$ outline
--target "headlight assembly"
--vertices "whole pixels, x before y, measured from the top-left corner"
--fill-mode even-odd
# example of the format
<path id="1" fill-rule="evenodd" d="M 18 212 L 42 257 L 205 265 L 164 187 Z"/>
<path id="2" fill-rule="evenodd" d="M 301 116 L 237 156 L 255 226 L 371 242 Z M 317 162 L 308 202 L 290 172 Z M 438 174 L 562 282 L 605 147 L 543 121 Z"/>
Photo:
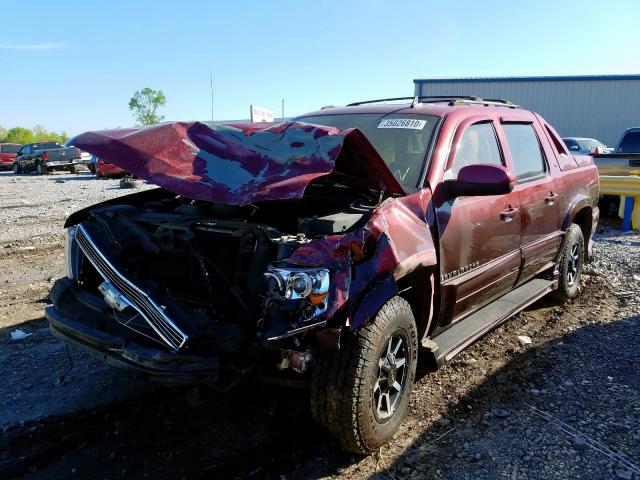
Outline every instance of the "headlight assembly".
<path id="1" fill-rule="evenodd" d="M 316 305 L 323 303 L 328 293 L 329 287 L 329 269 L 312 269 L 282 268 L 270 267 L 265 275 L 268 279 L 272 279 L 280 294 L 285 300 L 291 300 L 308 299 L 309 302 Z"/>

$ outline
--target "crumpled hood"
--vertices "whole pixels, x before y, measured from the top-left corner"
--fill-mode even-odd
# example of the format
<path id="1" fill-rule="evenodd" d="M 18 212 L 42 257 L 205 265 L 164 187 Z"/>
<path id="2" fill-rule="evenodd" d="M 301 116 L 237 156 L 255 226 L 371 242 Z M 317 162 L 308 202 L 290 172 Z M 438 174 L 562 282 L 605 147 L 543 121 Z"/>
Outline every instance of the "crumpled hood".
<path id="1" fill-rule="evenodd" d="M 137 128 L 85 132 L 68 142 L 171 192 L 190 198 L 226 204 L 240 205 L 263 200 L 301 199 L 307 185 L 315 179 L 324 176 L 330 176 L 340 183 L 379 190 L 401 195 L 405 192 L 367 138 L 358 129 L 340 130 L 335 128 L 302 123 L 217 125 L 211 127 L 199 122 L 176 122 Z"/>

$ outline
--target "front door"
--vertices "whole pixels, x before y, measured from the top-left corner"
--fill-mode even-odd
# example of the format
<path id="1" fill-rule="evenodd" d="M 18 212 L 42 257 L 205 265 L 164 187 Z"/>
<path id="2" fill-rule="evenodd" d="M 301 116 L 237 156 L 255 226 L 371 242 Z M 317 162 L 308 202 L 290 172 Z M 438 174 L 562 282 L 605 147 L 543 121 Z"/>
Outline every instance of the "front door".
<path id="1" fill-rule="evenodd" d="M 442 299 L 440 325 L 442 327 L 457 321 L 510 290 L 516 283 L 521 266 L 520 231 L 521 226 L 519 193 L 515 191 L 504 195 L 469 197 L 459 197 L 436 206 L 440 251 L 440 270 Z M 463 122 L 456 131 L 443 179 L 455 179 L 459 170 L 465 165 L 485 163 L 507 166 L 496 133 L 496 126 L 491 118 L 480 120 L 476 118 L 472 121 Z"/>

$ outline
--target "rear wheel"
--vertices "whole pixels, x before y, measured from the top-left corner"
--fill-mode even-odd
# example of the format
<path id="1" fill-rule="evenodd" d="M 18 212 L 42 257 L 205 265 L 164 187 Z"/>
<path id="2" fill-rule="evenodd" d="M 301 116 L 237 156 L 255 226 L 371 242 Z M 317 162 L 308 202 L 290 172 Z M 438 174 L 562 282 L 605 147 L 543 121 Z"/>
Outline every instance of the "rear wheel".
<path id="1" fill-rule="evenodd" d="M 46 165 L 41 162 L 39 162 L 36 167 L 36 170 L 39 175 L 46 175 L 48 172 Z"/>
<path id="2" fill-rule="evenodd" d="M 77 174 L 79 171 L 78 167 L 76 166 L 70 166 L 68 170 L 69 172 L 73 174 Z"/>
<path id="3" fill-rule="evenodd" d="M 560 255 L 558 267 L 559 273 L 559 280 L 558 289 L 553 292 L 553 297 L 559 300 L 565 301 L 577 295 L 585 258 L 584 238 L 581 228 L 573 223 L 567 231 Z"/>
<path id="4" fill-rule="evenodd" d="M 390 440 L 398 429 L 408 407 L 409 397 L 415 377 L 418 350 L 416 325 L 411 309 L 407 301 L 400 297 L 394 297 L 386 303 L 378 313 L 375 320 L 349 336 L 344 336 L 340 351 L 327 351 L 314 368 L 311 392 L 311 408 L 314 419 L 324 426 L 340 443 L 343 448 L 358 453 L 370 453 Z"/>

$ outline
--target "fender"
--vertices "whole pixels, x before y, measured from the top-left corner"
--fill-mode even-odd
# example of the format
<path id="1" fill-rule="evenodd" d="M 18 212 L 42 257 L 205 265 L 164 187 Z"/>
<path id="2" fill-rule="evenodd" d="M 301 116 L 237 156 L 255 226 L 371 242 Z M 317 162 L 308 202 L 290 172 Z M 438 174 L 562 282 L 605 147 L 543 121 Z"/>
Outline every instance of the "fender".
<path id="1" fill-rule="evenodd" d="M 573 198 L 572 198 L 567 210 L 567 213 L 564 219 L 562 226 L 562 230 L 566 231 L 572 223 L 577 213 L 581 210 L 586 207 L 593 209 L 593 201 L 590 197 L 583 194 L 578 194 Z"/>
<path id="2" fill-rule="evenodd" d="M 373 230 L 381 232 L 376 245 L 376 253 L 373 258 L 355 267 L 350 297 L 354 299 L 353 306 L 349 311 L 350 322 L 348 327 L 352 330 L 372 320 L 378 311 L 385 303 L 399 292 L 398 284 L 418 269 L 437 266 L 437 254 L 430 227 L 433 223 L 433 211 L 431 201 L 431 192 L 425 189 L 417 194 L 387 203 L 372 219 Z M 365 286 L 361 283 L 369 279 Z"/>
<path id="3" fill-rule="evenodd" d="M 361 298 L 355 305 L 353 310 L 349 317 L 347 327 L 352 331 L 372 321 L 378 312 L 386 302 L 398 294 L 398 289 L 397 284 L 393 276 L 390 272 L 385 272 Z"/>

